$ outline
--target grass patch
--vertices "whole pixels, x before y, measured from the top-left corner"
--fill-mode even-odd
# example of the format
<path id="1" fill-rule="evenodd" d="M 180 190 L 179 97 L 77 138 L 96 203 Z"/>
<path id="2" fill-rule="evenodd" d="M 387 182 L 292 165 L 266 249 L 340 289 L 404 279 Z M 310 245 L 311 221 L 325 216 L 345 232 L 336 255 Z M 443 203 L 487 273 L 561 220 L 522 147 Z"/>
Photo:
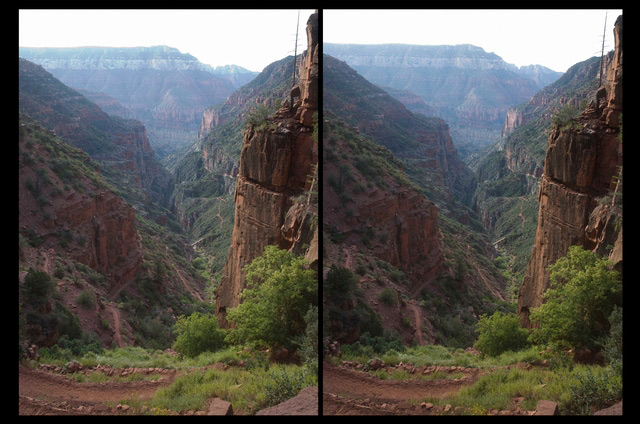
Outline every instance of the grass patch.
<path id="1" fill-rule="evenodd" d="M 524 397 L 520 407 L 525 410 L 534 411 L 539 400 L 551 400 L 557 402 L 560 415 L 589 415 L 597 410 L 611 405 L 622 398 L 622 386 L 621 377 L 612 372 L 610 367 L 576 365 L 572 368 L 567 367 L 551 371 L 545 368 L 533 368 L 529 370 L 515 369 L 501 369 L 480 378 L 474 385 L 462 389 L 455 395 L 442 401 L 455 406 L 461 406 L 478 411 L 488 412 L 493 409 L 503 410 L 510 408 L 513 398 Z"/>
<path id="2" fill-rule="evenodd" d="M 303 367 L 291 365 L 274 365 L 267 370 L 258 368 L 254 368 L 249 372 L 243 369 L 236 368 L 223 371 L 215 369 L 204 371 L 195 371 L 177 379 L 169 388 L 159 390 L 148 406 L 171 411 L 190 410 L 203 410 L 210 399 L 216 397 L 224 399 L 232 403 L 233 410 L 241 410 L 248 414 L 253 414 L 259 410 L 275 405 L 297 394 L 302 388 L 312 385 L 317 385 L 317 378 Z"/>

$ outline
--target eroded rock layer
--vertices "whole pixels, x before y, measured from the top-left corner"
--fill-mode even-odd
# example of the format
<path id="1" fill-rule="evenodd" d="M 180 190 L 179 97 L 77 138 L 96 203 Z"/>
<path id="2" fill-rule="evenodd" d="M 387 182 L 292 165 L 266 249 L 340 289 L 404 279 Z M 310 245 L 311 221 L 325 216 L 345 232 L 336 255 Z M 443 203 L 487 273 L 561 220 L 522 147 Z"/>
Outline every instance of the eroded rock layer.
<path id="1" fill-rule="evenodd" d="M 307 23 L 308 47 L 300 72 L 299 91 L 300 95 L 293 105 L 286 104 L 261 126 L 254 126 L 245 131 L 235 192 L 236 204 L 233 235 L 228 257 L 217 293 L 216 310 L 221 326 L 226 327 L 230 325 L 226 320 L 226 312 L 239 304 L 239 296 L 245 286 L 244 267 L 261 254 L 267 245 L 275 245 L 306 256 L 312 263 L 317 262 L 318 229 L 315 204 L 308 201 L 308 192 L 312 189 L 313 177 L 317 164 L 317 145 L 313 136 L 313 114 L 317 109 L 318 47 L 318 13 L 311 15 Z"/>
<path id="2" fill-rule="evenodd" d="M 540 181 L 538 226 L 533 250 L 518 297 L 518 310 L 523 325 L 530 327 L 534 325 L 529 318 L 531 309 L 540 306 L 543 301 L 543 295 L 549 285 L 549 266 L 566 254 L 570 246 L 578 245 L 601 254 L 610 250 L 609 257 L 620 270 L 622 266 L 622 214 L 616 205 L 615 194 L 618 190 L 622 163 L 622 145 L 620 135 L 620 127 L 622 108 L 622 18 L 618 17 L 614 29 L 615 41 L 615 54 L 607 74 L 606 97 L 600 94 L 581 116 L 562 128 L 554 127 L 549 136 L 543 175 Z M 600 95 L 605 100 L 604 104 L 600 105 Z"/>

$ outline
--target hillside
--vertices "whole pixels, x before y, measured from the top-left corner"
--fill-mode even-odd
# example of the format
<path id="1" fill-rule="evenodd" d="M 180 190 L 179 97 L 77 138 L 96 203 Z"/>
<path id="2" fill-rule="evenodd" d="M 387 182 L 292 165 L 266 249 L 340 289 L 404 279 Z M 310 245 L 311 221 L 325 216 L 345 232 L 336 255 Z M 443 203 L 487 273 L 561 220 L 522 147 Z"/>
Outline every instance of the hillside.
<path id="1" fill-rule="evenodd" d="M 134 344 L 165 348 L 171 344 L 169 329 L 180 314 L 202 307 L 197 303 L 203 299 L 204 281 L 187 259 L 191 251 L 173 215 L 161 205 L 171 187 L 171 179 L 157 162 L 140 123 L 109 116 L 78 93 L 65 86 L 37 65 L 20 60 L 20 136 L 19 163 L 20 259 L 19 266 L 21 287 L 30 269 L 46 272 L 55 284 L 35 302 L 41 305 L 50 305 L 39 311 L 43 316 L 28 312 L 33 299 L 29 294 L 21 300 L 30 332 L 49 334 L 43 345 L 50 346 L 65 334 L 69 340 L 98 337 L 104 346 Z"/>
<path id="2" fill-rule="evenodd" d="M 446 125 L 441 119 L 414 114 L 381 89 L 372 85 L 342 62 L 325 55 L 323 77 L 324 121 L 323 142 L 323 217 L 325 232 L 323 247 L 325 323 L 328 335 L 344 343 L 353 343 L 367 332 L 372 337 L 396 338 L 406 344 L 440 343 L 462 347 L 470 346 L 473 326 L 481 313 L 499 307 L 502 296 L 502 277 L 490 259 L 492 248 L 470 209 L 465 209 L 464 202 L 473 194 L 466 191 L 473 181 L 471 173 L 458 158 Z"/>

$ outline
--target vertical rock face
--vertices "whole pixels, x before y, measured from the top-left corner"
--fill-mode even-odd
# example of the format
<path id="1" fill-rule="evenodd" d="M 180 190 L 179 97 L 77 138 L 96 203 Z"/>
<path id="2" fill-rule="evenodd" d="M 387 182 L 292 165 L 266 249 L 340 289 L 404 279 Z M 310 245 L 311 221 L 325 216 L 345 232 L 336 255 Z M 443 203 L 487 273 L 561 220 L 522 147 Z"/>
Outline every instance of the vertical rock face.
<path id="1" fill-rule="evenodd" d="M 311 188 L 308 177 L 314 173 L 317 162 L 317 146 L 312 133 L 313 113 L 317 110 L 318 46 L 318 13 L 311 15 L 307 23 L 308 47 L 300 74 L 300 98 L 292 107 L 285 105 L 260 128 L 252 127 L 245 131 L 235 192 L 235 224 L 229 253 L 216 298 L 216 310 L 221 326 L 227 327 L 226 310 L 239 305 L 239 295 L 245 286 L 245 274 L 243 268 L 262 253 L 266 245 L 275 245 L 302 254 L 303 245 L 310 245 L 306 252 L 311 262 L 317 261 L 317 225 L 311 230 L 312 215 L 317 214 L 313 206 L 299 200 L 301 195 Z"/>
<path id="2" fill-rule="evenodd" d="M 622 229 L 614 222 L 621 222 L 621 215 L 612 200 L 602 201 L 606 196 L 617 190 L 616 183 L 622 161 L 622 146 L 619 139 L 622 87 L 622 18 L 618 17 L 614 29 L 616 51 L 607 78 L 605 105 L 603 109 L 594 103 L 568 128 L 560 129 L 556 127 L 550 133 L 543 174 L 540 184 L 538 226 L 534 246 L 518 299 L 518 311 L 523 325 L 529 327 L 533 325 L 529 319 L 530 310 L 542 304 L 543 295 L 549 284 L 549 274 L 547 268 L 566 253 L 570 246 L 579 245 L 601 254 L 605 252 L 608 245 L 613 247 L 610 257 L 619 269 L 622 265 L 621 245 L 622 239 Z"/>

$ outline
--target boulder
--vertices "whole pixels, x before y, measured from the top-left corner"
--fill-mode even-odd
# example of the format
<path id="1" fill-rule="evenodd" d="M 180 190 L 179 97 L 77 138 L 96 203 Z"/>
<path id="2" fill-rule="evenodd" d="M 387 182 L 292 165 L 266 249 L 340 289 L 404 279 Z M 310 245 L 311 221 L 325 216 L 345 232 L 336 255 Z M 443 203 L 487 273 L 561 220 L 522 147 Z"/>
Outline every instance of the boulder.
<path id="1" fill-rule="evenodd" d="M 209 406 L 208 415 L 233 415 L 233 411 L 231 403 L 223 400 L 219 398 L 213 398 Z"/>
<path id="2" fill-rule="evenodd" d="M 557 415 L 558 411 L 558 407 L 557 403 L 552 401 L 546 400 L 540 400 L 537 404 L 535 415 Z"/>

